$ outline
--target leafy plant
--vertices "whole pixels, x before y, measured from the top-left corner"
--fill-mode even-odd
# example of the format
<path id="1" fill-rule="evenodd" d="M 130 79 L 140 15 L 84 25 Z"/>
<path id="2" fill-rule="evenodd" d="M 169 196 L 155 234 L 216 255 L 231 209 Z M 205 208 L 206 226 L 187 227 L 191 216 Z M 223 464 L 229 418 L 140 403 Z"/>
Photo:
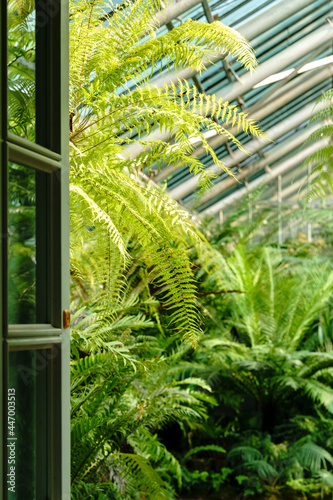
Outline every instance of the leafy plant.
<path id="1" fill-rule="evenodd" d="M 95 318 L 86 317 L 75 326 L 72 333 L 78 357 L 72 359 L 72 474 L 74 495 L 81 491 L 84 483 L 113 483 L 111 488 L 116 499 L 125 498 L 137 498 L 140 492 L 148 498 L 174 498 L 172 483 L 175 479 L 174 487 L 180 488 L 182 479 L 180 465 L 176 459 L 158 439 L 156 431 L 172 420 L 176 420 L 186 426 L 195 427 L 206 418 L 206 402 L 214 403 L 214 399 L 199 390 L 210 391 L 209 387 L 203 380 L 184 377 L 183 369 L 179 366 L 177 376 L 172 356 L 170 359 L 156 356 L 159 351 L 154 338 L 144 336 L 131 339 L 127 336 L 127 347 L 118 340 L 110 340 L 119 338 L 117 331 L 113 331 L 110 319 L 106 317 L 96 324 Z M 104 343 L 104 351 L 96 354 L 84 355 L 87 339 L 97 337 L 101 329 L 108 338 Z M 140 351 L 144 351 L 148 357 L 144 361 L 140 355 Z M 84 334 L 87 327 L 90 331 Z M 114 324 L 118 324 L 115 317 Z"/>
<path id="2" fill-rule="evenodd" d="M 127 2 L 114 8 L 109 2 L 99 3 L 82 0 L 70 4 L 70 124 L 72 213 L 73 231 L 81 231 L 80 238 L 88 239 L 86 227 L 94 228 L 100 256 L 104 251 L 102 287 L 106 287 L 107 276 L 110 271 L 109 253 L 119 252 L 125 267 L 129 260 L 129 253 L 124 250 L 129 240 L 142 246 L 142 258 L 157 286 L 164 289 L 164 298 L 176 330 L 182 332 L 194 346 L 200 333 L 198 317 L 194 301 L 195 288 L 186 249 L 188 245 L 183 236 L 190 234 L 197 244 L 201 239 L 186 213 L 154 187 L 146 185 L 147 179 L 142 170 L 172 162 L 187 164 L 193 173 L 200 173 L 203 189 L 209 186 L 209 176 L 203 165 L 190 153 L 193 149 L 192 138 L 199 138 L 215 163 L 226 169 L 206 140 L 203 130 L 214 130 L 216 134 L 222 134 L 242 148 L 241 144 L 228 130 L 227 126 L 237 124 L 238 128 L 258 136 L 262 135 L 257 125 L 233 105 L 200 93 L 186 82 L 158 88 L 148 83 L 157 68 L 172 64 L 175 69 L 185 66 L 203 69 L 205 59 L 213 57 L 218 52 L 236 57 L 247 69 L 255 68 L 256 61 L 248 42 L 234 30 L 217 21 L 210 24 L 190 20 L 163 36 L 156 36 L 156 13 L 163 7 L 159 0 Z M 11 0 L 9 7 L 9 126 L 15 134 L 34 140 L 35 46 L 35 12 L 33 3 Z M 171 146 L 166 140 L 151 140 L 150 134 L 158 130 L 165 132 L 176 140 Z M 142 152 L 133 156 L 127 149 L 133 145 Z"/>
<path id="3" fill-rule="evenodd" d="M 236 290 L 240 293 L 227 295 L 229 317 L 226 317 L 218 337 L 203 340 L 198 349 L 198 358 L 208 360 L 212 371 L 216 370 L 216 374 L 236 385 L 240 394 L 252 399 L 261 416 L 261 426 L 264 431 L 273 432 L 279 415 L 284 413 L 287 406 L 282 402 L 299 397 L 308 397 L 332 411 L 333 394 L 330 384 L 333 359 L 331 349 L 320 346 L 314 353 L 312 339 L 309 333 L 331 297 L 333 284 L 333 275 L 329 264 L 306 261 L 306 266 L 299 267 L 285 261 L 280 251 L 268 248 L 260 249 L 254 254 L 247 255 L 244 249 L 239 248 L 227 259 L 218 253 L 216 257 L 219 264 L 214 266 L 214 272 L 207 280 L 222 284 L 228 290 Z"/>
<path id="4" fill-rule="evenodd" d="M 332 269 L 330 255 L 330 236 L 324 240 L 327 224 L 322 232 L 318 229 L 318 240 L 306 245 L 300 240 L 286 241 L 281 247 L 262 245 L 262 239 L 248 239 L 241 221 L 232 245 L 227 228 L 216 223 L 203 230 L 214 246 L 208 264 L 203 265 L 201 257 L 193 256 L 199 287 L 200 306 L 205 318 L 206 332 L 195 352 L 188 358 L 187 369 L 191 375 L 204 377 L 212 387 L 219 403 L 217 407 L 211 408 L 208 422 L 195 440 L 195 447 L 214 442 L 228 451 L 222 465 L 233 470 L 219 490 L 227 498 L 234 498 L 239 494 L 256 498 L 297 498 L 297 491 L 308 498 L 327 494 L 331 490 L 320 475 L 332 470 L 331 459 L 333 451 L 329 428 L 332 412 L 332 310 L 331 306 L 332 286 Z M 325 210 L 316 218 L 325 220 L 327 214 Z M 201 473 L 207 469 L 196 467 Z"/>

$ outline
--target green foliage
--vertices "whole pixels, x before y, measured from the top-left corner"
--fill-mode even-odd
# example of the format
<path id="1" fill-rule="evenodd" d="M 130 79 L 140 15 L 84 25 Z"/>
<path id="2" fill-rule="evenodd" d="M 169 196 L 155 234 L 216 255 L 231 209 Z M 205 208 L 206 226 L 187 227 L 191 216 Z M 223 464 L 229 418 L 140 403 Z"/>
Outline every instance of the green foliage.
<path id="1" fill-rule="evenodd" d="M 210 25 L 190 20 L 162 36 L 156 36 L 155 13 L 162 8 L 158 0 L 126 2 L 105 16 L 106 4 L 80 0 L 71 4 L 70 38 L 71 42 L 70 128 L 71 160 L 71 262 L 73 322 L 72 329 L 72 493 L 74 499 L 156 500 L 176 498 L 179 494 L 203 488 L 210 495 L 268 497 L 279 494 L 283 499 L 292 490 L 312 497 L 332 490 L 333 330 L 331 299 L 333 282 L 331 263 L 318 254 L 320 245 L 302 245 L 295 241 L 277 251 L 272 245 L 259 249 L 251 239 L 259 222 L 234 229 L 230 222 L 223 237 L 210 225 L 211 248 L 188 214 L 148 180 L 151 170 L 169 164 L 183 164 L 200 177 L 202 190 L 209 188 L 211 176 L 193 154 L 193 138 L 199 139 L 215 163 L 225 169 L 205 139 L 204 131 L 210 130 L 243 147 L 227 128 L 231 126 L 260 137 L 258 126 L 245 114 L 227 102 L 203 95 L 185 81 L 157 89 L 148 79 L 166 64 L 178 68 L 190 66 L 200 71 L 217 52 L 236 57 L 248 69 L 255 67 L 255 57 L 244 38 L 218 21 Z M 9 43 L 9 121 L 11 132 L 34 140 L 34 34 L 29 18 L 33 9 L 30 3 L 12 1 L 9 19 L 10 41 L 20 38 L 21 44 Z M 190 345 L 178 345 L 170 333 L 180 333 L 194 345 L 202 334 L 198 310 L 202 313 L 206 335 L 194 353 Z M 31 242 L 21 230 L 17 258 L 22 262 L 31 257 Z M 310 161 L 320 162 L 315 173 L 322 174 L 329 163 L 331 152 L 329 146 Z M 172 425 L 181 432 L 178 449 L 162 433 Z M 23 197 L 20 224 L 23 229 L 32 199 Z M 330 124 L 315 136 L 331 136 Z M 322 120 L 331 114 L 330 107 L 317 116 Z M 17 204 L 19 193 L 14 185 L 12 202 Z M 25 290 L 23 275 L 17 290 Z"/>
<path id="2" fill-rule="evenodd" d="M 185 484 L 188 488 L 194 491 L 199 488 L 199 489 L 204 489 L 204 491 L 207 495 L 208 490 L 211 490 L 216 493 L 220 491 L 221 487 L 226 481 L 227 477 L 232 473 L 232 469 L 223 467 L 219 472 L 212 472 L 197 470 L 192 471 L 184 470 L 183 472 L 184 476 Z"/>
<path id="3" fill-rule="evenodd" d="M 261 436 L 255 441 L 253 437 L 248 438 L 248 442 L 252 441 L 258 447 L 254 447 L 247 445 L 239 445 L 232 448 L 228 455 L 228 462 L 234 466 L 236 473 L 243 472 L 235 478 L 249 490 L 260 492 L 265 490 L 269 491 L 269 488 L 263 487 L 264 484 L 280 484 L 280 489 L 287 486 L 298 491 L 302 491 L 307 492 L 316 490 L 315 486 L 318 477 L 330 477 L 324 473 L 327 472 L 327 464 L 332 465 L 332 456 L 324 448 L 317 445 L 308 437 L 299 440 L 289 447 L 287 443 L 281 443 L 277 445 L 271 442 L 270 437 Z"/>
<path id="4" fill-rule="evenodd" d="M 234 225 L 235 241 L 231 243 L 229 225 L 210 224 L 204 232 L 213 244 L 207 271 L 200 258 L 194 257 L 201 301 L 200 307 L 205 317 L 206 332 L 187 366 L 191 375 L 203 375 L 211 385 L 220 404 L 212 409 L 205 429 L 195 441 L 196 446 L 214 442 L 227 450 L 223 465 L 233 470 L 219 491 L 227 498 L 234 498 L 239 494 L 256 498 L 299 498 L 298 493 L 306 498 L 325 497 L 330 490 L 329 482 L 333 452 L 331 434 L 333 360 L 332 355 L 332 280 L 330 218 L 329 211 L 310 211 L 302 215 L 324 223 L 322 232 L 320 226 L 316 228 L 318 240 L 304 245 L 302 239 L 284 242 L 278 250 L 274 245 L 263 245 L 261 239 L 246 234 L 246 220 Z M 201 469 L 193 462 L 194 470 L 206 471 L 206 477 L 200 476 L 202 489 L 213 474 L 203 464 Z M 216 472 L 221 465 L 216 459 Z"/>
<path id="5" fill-rule="evenodd" d="M 94 313 L 90 314 L 86 308 L 80 308 L 73 317 L 72 340 L 72 389 L 72 431 L 71 435 L 73 495 L 79 497 L 86 483 L 98 483 L 103 491 L 107 484 L 117 500 L 121 498 L 137 498 L 143 493 L 147 499 L 164 498 L 174 498 L 173 486 L 179 488 L 181 484 L 181 470 L 178 461 L 159 440 L 157 431 L 171 421 L 176 421 L 189 428 L 196 428 L 206 417 L 206 404 L 214 404 L 214 398 L 200 391 L 210 392 L 210 387 L 204 380 L 185 376 L 185 371 L 180 364 L 175 368 L 174 359 L 181 359 L 187 351 L 180 347 L 169 357 L 161 356 L 161 350 L 156 339 L 147 333 L 147 328 L 157 327 L 154 322 L 145 318 L 140 309 L 153 311 L 159 303 L 145 299 L 146 287 L 142 287 L 142 300 L 130 301 L 131 289 L 127 290 L 122 302 L 118 300 L 111 314 L 103 308 L 99 309 L 93 303 Z"/>
<path id="6" fill-rule="evenodd" d="M 194 299 L 196 290 L 186 249 L 188 237 L 195 245 L 203 241 L 187 215 L 176 203 L 152 188 L 143 188 L 134 180 L 116 170 L 107 172 L 96 164 L 91 165 L 89 179 L 82 168 L 79 172 L 73 171 L 71 191 L 72 195 L 72 215 L 74 239 L 72 248 L 77 248 L 77 240 L 91 243 L 92 257 L 97 263 L 96 274 L 96 285 L 100 287 L 100 297 L 95 297 L 99 302 L 104 301 L 106 307 L 114 305 L 115 298 L 125 284 L 124 272 L 129 262 L 129 254 L 126 249 L 126 243 L 130 238 L 135 240 L 135 244 L 140 246 L 141 259 L 149 269 L 153 282 L 162 290 L 165 307 L 172 311 L 170 321 L 175 324 L 175 330 L 183 332 L 184 336 L 194 343 L 200 333 Z M 119 261 L 118 253 L 120 254 L 122 265 Z M 90 266 L 87 271 L 92 272 Z"/>
<path id="7" fill-rule="evenodd" d="M 105 163 L 108 153 L 122 152 L 133 169 L 149 168 L 156 163 L 185 162 L 195 173 L 202 172 L 204 185 L 208 179 L 203 166 L 190 153 L 193 149 L 190 139 L 199 137 L 207 151 L 220 166 L 224 168 L 202 133 L 202 129 L 212 129 L 234 141 L 240 147 L 240 143 L 224 128 L 223 123 L 230 123 L 258 136 L 261 134 L 256 124 L 234 106 L 210 96 L 202 95 L 186 81 L 179 81 L 178 86 L 172 85 L 158 88 L 147 84 L 155 69 L 162 63 L 173 63 L 174 70 L 187 65 L 197 70 L 204 69 L 204 60 L 219 52 L 236 56 L 249 70 L 257 64 L 248 43 L 236 32 L 217 21 L 209 25 L 205 23 L 190 20 L 164 35 L 157 37 L 153 28 L 155 21 L 155 12 L 161 9 L 160 3 L 136 1 L 126 3 L 124 9 L 115 10 L 106 24 L 101 9 L 93 4 L 72 4 L 71 42 L 71 89 L 70 98 L 72 125 L 70 141 L 73 147 L 72 155 L 87 163 L 92 155 L 94 159 L 102 154 Z M 162 140 L 141 140 L 142 135 L 148 135 L 157 130 L 174 135 L 175 141 L 173 146 Z M 126 144 L 141 145 L 146 151 L 129 162 Z"/>
<path id="8" fill-rule="evenodd" d="M 240 142 L 227 130 L 226 125 L 235 125 L 247 132 L 261 136 L 258 126 L 236 107 L 213 96 L 202 95 L 185 81 L 158 88 L 147 83 L 155 70 L 172 63 L 174 69 L 190 66 L 199 71 L 205 67 L 205 61 L 219 53 L 233 56 L 248 69 L 255 68 L 256 60 L 248 42 L 234 30 L 217 21 L 211 24 L 190 20 L 165 35 L 156 36 L 156 15 L 163 5 L 157 0 L 128 2 L 114 8 L 109 2 L 99 3 L 82 0 L 70 4 L 70 118 L 72 221 L 73 232 L 80 232 L 78 238 L 87 239 L 87 222 L 94 230 L 96 259 L 103 274 L 99 285 L 107 289 L 112 261 L 117 259 L 116 252 L 120 252 L 125 267 L 129 262 L 129 253 L 125 251 L 129 241 L 142 246 L 142 258 L 157 286 L 163 289 L 166 307 L 172 309 L 171 322 L 194 346 L 201 332 L 194 299 L 196 290 L 187 254 L 187 246 L 194 243 L 183 236 L 190 234 L 198 244 L 201 238 L 191 224 L 188 215 L 166 197 L 157 187 L 147 186 L 147 178 L 142 172 L 158 164 L 174 162 L 188 164 L 192 173 L 200 173 L 203 189 L 207 188 L 210 182 L 208 173 L 203 166 L 191 153 L 193 149 L 192 139 L 198 136 L 216 164 L 224 168 L 205 138 L 203 130 L 211 130 L 226 136 L 242 149 Z M 19 2 L 12 0 L 9 5 L 9 124 L 11 132 L 34 141 L 35 101 L 35 33 L 34 4 L 29 1 Z M 170 134 L 176 139 L 172 146 L 165 140 L 152 140 L 144 136 L 157 130 Z M 127 148 L 132 146 L 139 147 L 141 153 L 132 156 Z M 77 276 L 77 269 L 73 269 L 73 276 Z M 103 298 L 107 302 L 107 291 Z M 112 14 L 107 13 L 111 6 Z"/>
<path id="9" fill-rule="evenodd" d="M 246 244 L 237 246 L 223 245 L 223 235 L 213 234 L 210 239 L 216 248 L 203 247 L 198 254 L 194 245 L 188 255 L 195 265 L 196 279 L 200 283 L 198 304 L 204 314 L 206 332 L 195 351 L 188 345 L 176 346 L 173 338 L 165 335 L 168 331 L 169 313 L 155 298 L 158 291 L 141 259 L 142 246 L 129 242 L 124 249 L 133 259 L 124 265 L 122 257 L 114 261 L 109 292 L 112 297 L 112 308 L 107 309 L 100 262 L 85 239 L 77 247 L 75 280 L 73 284 L 73 300 L 77 311 L 72 330 L 73 344 L 73 494 L 78 498 L 88 498 L 89 484 L 96 484 L 96 491 L 107 491 L 111 498 L 138 499 L 140 494 L 152 498 L 176 498 L 181 494 L 198 492 L 233 499 L 241 494 L 258 499 L 302 494 L 310 498 L 329 492 L 333 450 L 332 431 L 332 344 L 333 336 L 331 307 L 332 271 L 328 250 L 323 243 L 308 245 L 295 241 L 276 249 L 243 239 L 241 230 L 237 233 Z M 183 430 L 177 450 L 162 433 L 164 427 L 169 435 L 171 422 Z M 84 229 L 94 242 L 95 230 L 88 218 Z M 232 290 L 238 293 L 211 293 Z M 151 471 L 159 474 L 160 482 Z"/>
<path id="10" fill-rule="evenodd" d="M 73 413 L 74 456 L 80 459 L 88 449 L 92 451 L 73 482 L 73 492 L 81 491 L 83 480 L 87 484 L 94 482 L 102 488 L 110 487 L 116 498 L 140 498 L 133 485 L 140 485 L 141 495 L 150 490 L 151 498 L 177 498 L 178 494 L 200 492 L 232 499 L 241 494 L 258 499 L 303 494 L 310 498 L 329 492 L 333 452 L 332 431 L 332 344 L 333 336 L 331 308 L 332 270 L 327 247 L 323 243 L 308 245 L 294 241 L 278 249 L 247 241 L 246 246 L 221 245 L 224 235 L 212 234 L 211 239 L 216 248 L 203 247 L 198 256 L 194 246 L 189 256 L 195 265 L 201 308 L 205 318 L 206 333 L 195 351 L 188 346 L 175 347 L 174 340 L 164 336 L 168 328 L 168 312 L 155 298 L 158 291 L 140 260 L 141 246 L 128 244 L 126 248 L 133 260 L 125 269 L 126 277 L 115 296 L 112 311 L 105 311 L 103 304 L 87 301 L 85 308 L 79 309 L 72 329 L 74 378 L 78 381 L 86 369 L 87 378 L 73 388 Z M 82 296 L 101 297 L 96 284 L 100 283 L 99 265 L 91 275 L 78 263 L 82 288 L 72 288 L 75 304 L 81 303 Z M 160 432 L 173 421 L 181 425 L 183 436 L 177 451 Z M 93 255 L 84 242 L 79 253 L 81 262 L 92 263 L 86 269 L 95 269 Z M 127 465 L 121 462 L 121 453 L 144 457 Z M 120 258 L 113 277 L 115 284 L 124 267 Z M 163 485 L 150 476 L 149 466 L 158 473 Z M 96 382 L 110 392 L 99 393 Z M 152 488 L 162 488 L 159 494 L 149 489 L 146 479 Z M 233 289 L 236 293 L 214 293 Z M 108 390 L 107 376 L 113 380 Z M 211 396 L 212 389 L 219 406 Z M 99 358 L 101 350 L 106 360 Z M 206 411 L 211 415 L 206 423 Z"/>
<path id="11" fill-rule="evenodd" d="M 321 265 L 317 262 L 306 262 L 306 268 L 285 262 L 281 252 L 267 248 L 257 251 L 257 255 L 246 255 L 243 249 L 238 248 L 227 260 L 217 254 L 218 264 L 207 281 L 222 282 L 227 290 L 238 290 L 242 293 L 229 295 L 228 299 L 229 317 L 225 319 L 222 331 L 217 337 L 203 339 L 197 352 L 201 360 L 205 360 L 224 379 L 228 379 L 237 386 L 239 393 L 252 398 L 260 408 L 262 430 L 272 432 L 274 429 L 274 421 L 283 407 L 282 403 L 293 397 L 308 397 L 332 411 L 333 394 L 330 383 L 330 375 L 333 369 L 333 356 L 330 348 L 322 347 L 313 353 L 311 343 L 307 338 L 309 330 L 331 298 L 333 283 L 333 275 L 329 264 Z"/>
<path id="12" fill-rule="evenodd" d="M 154 469 L 165 482 L 170 485 L 174 484 L 180 489 L 182 485 L 182 473 L 180 464 L 173 454 L 166 448 L 166 446 L 159 441 L 157 434 L 154 435 L 145 428 L 141 428 L 140 430 L 132 434 L 129 439 L 129 442 L 133 448 L 134 452 L 138 453 L 153 465 Z M 171 488 L 169 493 L 172 493 Z"/>
<path id="13" fill-rule="evenodd" d="M 184 462 L 191 456 L 203 451 L 213 451 L 223 453 L 225 453 L 225 449 L 222 448 L 222 447 L 215 445 L 206 445 L 204 446 L 200 446 L 193 448 L 186 453 L 182 459 L 182 462 Z"/>

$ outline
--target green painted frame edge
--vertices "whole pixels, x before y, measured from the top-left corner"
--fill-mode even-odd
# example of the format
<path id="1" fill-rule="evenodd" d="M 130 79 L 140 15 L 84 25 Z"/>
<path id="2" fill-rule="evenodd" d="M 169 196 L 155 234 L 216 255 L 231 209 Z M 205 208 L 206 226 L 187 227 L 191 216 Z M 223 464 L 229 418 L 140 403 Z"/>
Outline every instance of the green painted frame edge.
<path id="1" fill-rule="evenodd" d="M 44 155 L 39 152 L 30 150 L 25 148 L 20 145 L 8 142 L 7 143 L 9 160 L 13 162 L 50 173 L 56 170 L 60 171 L 62 167 L 62 163 L 48 157 Z"/>
<path id="2" fill-rule="evenodd" d="M 7 52 L 3 33 L 7 33 L 6 26 L 6 2 L 0 1 L 0 222 L 1 227 L 0 250 L 0 322 L 1 328 L 0 351 L 0 370 L 2 374 L 1 381 L 2 386 L 1 389 L 2 396 L 0 399 L 0 443 L 4 443 L 6 420 L 4 416 L 6 404 L 5 403 L 5 397 L 7 384 L 6 369 L 4 357 L 3 340 L 6 326 L 3 312 L 3 290 L 6 285 L 6 265 L 6 256 L 4 252 L 6 245 L 6 217 L 5 204 L 6 196 L 3 195 L 6 193 L 6 168 L 4 168 L 7 157 L 4 139 L 4 133 L 6 130 L 7 122 L 4 110 L 6 110 L 6 92 L 1 91 L 7 83 L 7 75 L 4 69 L 7 65 Z M 5 446 L 2 446 L 0 457 L 0 496 L 4 492 L 7 469 L 7 459 Z"/>
<path id="3" fill-rule="evenodd" d="M 68 0 L 59 0 L 61 4 L 60 35 L 60 61 L 61 67 L 60 78 L 61 76 L 60 87 L 61 106 L 60 113 L 60 128 L 61 132 L 60 143 L 60 149 L 63 162 L 61 172 L 61 278 L 62 283 L 61 290 L 62 295 L 61 300 L 61 310 L 70 309 L 70 255 L 69 251 L 70 231 L 69 161 L 69 4 Z M 61 425 L 62 429 L 61 434 L 61 447 L 62 451 L 61 464 L 61 500 L 71 500 L 71 481 L 70 434 L 71 430 L 70 423 L 70 328 L 63 329 L 62 342 L 61 365 Z"/>
<path id="4" fill-rule="evenodd" d="M 54 160 L 58 162 L 62 160 L 61 154 L 56 153 L 44 147 L 20 137 L 16 136 L 11 133 L 7 133 L 7 142 L 17 146 L 20 146 L 27 150 L 31 151 L 32 154 L 34 152 L 40 155 Z"/>
<path id="5" fill-rule="evenodd" d="M 55 328 L 50 324 L 23 325 L 16 325 L 12 324 L 8 326 L 8 332 L 7 339 L 15 338 L 13 339 L 22 338 L 31 338 L 31 336 L 36 337 L 54 337 L 62 335 L 62 328 Z"/>

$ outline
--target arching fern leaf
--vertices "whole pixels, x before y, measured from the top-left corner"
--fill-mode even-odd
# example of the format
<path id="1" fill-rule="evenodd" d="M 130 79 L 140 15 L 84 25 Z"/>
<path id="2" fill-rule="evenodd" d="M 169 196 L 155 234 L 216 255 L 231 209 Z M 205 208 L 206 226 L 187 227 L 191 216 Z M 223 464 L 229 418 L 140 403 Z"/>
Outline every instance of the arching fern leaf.
<path id="1" fill-rule="evenodd" d="M 307 177 L 309 188 L 306 198 L 307 202 L 316 198 L 322 198 L 333 192 L 333 146 L 330 142 L 333 136 L 333 126 L 330 122 L 333 116 L 333 88 L 323 94 L 317 101 L 317 103 L 327 103 L 327 107 L 315 113 L 310 120 L 310 123 L 315 122 L 324 122 L 324 125 L 313 132 L 305 142 L 305 144 L 321 139 L 326 138 L 328 142 L 327 145 L 321 148 L 317 151 L 309 156 L 303 164 L 301 168 L 307 168 L 311 170 Z"/>

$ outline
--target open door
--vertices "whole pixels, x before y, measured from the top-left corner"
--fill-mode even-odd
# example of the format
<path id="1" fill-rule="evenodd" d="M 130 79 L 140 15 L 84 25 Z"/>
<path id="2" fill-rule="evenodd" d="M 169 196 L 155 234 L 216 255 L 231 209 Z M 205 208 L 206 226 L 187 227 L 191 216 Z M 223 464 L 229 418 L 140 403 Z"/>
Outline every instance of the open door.
<path id="1" fill-rule="evenodd" d="M 68 3 L 62 0 L 1 0 L 1 54 L 0 58 L 1 114 L 0 134 L 1 196 L 1 287 L 2 297 L 0 308 L 2 342 L 0 359 L 2 378 L 2 388 L 0 440 L 3 447 L 0 481 L 2 496 L 6 500 L 70 500 L 70 339 L 68 326 L 69 292 L 69 188 L 68 141 Z"/>

